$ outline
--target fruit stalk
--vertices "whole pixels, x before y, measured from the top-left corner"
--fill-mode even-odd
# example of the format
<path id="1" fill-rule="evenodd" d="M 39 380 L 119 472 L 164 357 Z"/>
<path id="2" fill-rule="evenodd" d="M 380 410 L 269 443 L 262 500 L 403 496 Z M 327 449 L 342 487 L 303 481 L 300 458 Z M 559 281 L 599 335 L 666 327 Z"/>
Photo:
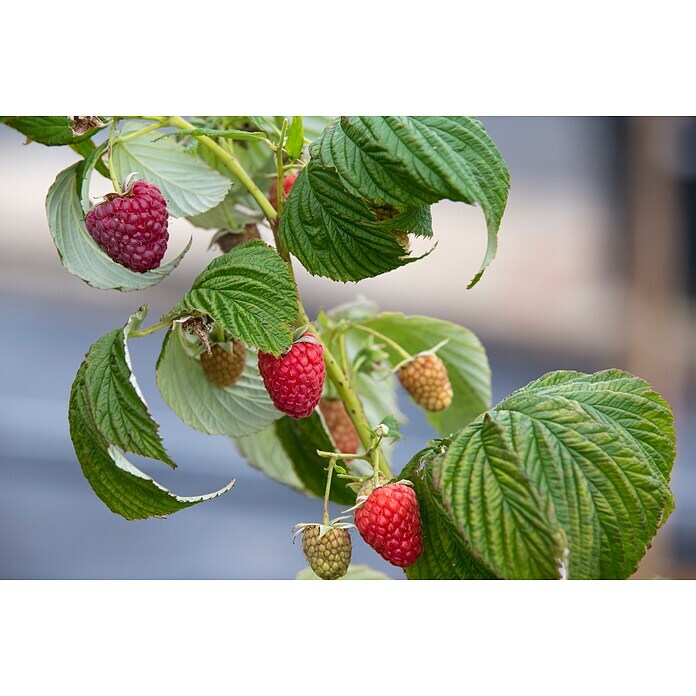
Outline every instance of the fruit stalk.
<path id="1" fill-rule="evenodd" d="M 328 526 L 329 522 L 329 512 L 328 508 L 329 500 L 332 478 L 333 470 L 336 462 L 336 458 L 331 458 L 329 462 L 327 473 L 327 481 L 325 490 L 323 514 L 323 524 Z"/>
<path id="2" fill-rule="evenodd" d="M 347 411 L 357 430 L 361 443 L 367 451 L 371 446 L 370 425 L 364 412 L 363 406 L 342 370 L 328 347 L 324 343 L 324 357 L 327 375 L 331 380 L 340 396 L 343 400 Z M 391 477 L 391 472 L 385 458 L 381 455 L 381 451 L 378 447 L 374 452 L 375 463 L 386 476 Z M 310 321 L 300 305 L 300 312 L 304 320 Z M 321 341 L 321 337 L 316 338 Z"/>

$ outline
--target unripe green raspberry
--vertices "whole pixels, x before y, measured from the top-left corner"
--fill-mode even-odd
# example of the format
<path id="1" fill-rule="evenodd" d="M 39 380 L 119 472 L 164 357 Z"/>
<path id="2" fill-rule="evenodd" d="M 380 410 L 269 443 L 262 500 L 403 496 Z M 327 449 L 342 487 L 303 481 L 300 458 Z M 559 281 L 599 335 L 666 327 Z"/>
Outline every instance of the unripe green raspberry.
<path id="1" fill-rule="evenodd" d="M 231 386 L 237 382 L 244 371 L 246 363 L 246 347 L 243 342 L 235 339 L 225 344 L 213 344 L 210 353 L 205 352 L 201 354 L 200 361 L 204 372 L 209 381 L 218 387 L 222 388 Z"/>
<path id="2" fill-rule="evenodd" d="M 321 578 L 325 580 L 335 580 L 345 575 L 348 569 L 351 560 L 352 546 L 350 535 L 347 529 L 331 527 L 320 539 L 321 525 L 311 525 L 304 528 L 302 535 L 302 549 L 312 570 Z"/>

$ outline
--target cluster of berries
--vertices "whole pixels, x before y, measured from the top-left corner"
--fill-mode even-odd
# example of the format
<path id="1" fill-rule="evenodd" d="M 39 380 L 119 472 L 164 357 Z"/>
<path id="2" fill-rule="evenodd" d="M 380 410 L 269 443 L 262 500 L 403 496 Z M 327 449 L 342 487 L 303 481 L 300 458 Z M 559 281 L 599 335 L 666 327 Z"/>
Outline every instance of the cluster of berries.
<path id="1" fill-rule="evenodd" d="M 86 228 L 99 246 L 116 262 L 131 270 L 142 273 L 158 267 L 165 253 L 168 239 L 168 218 L 166 202 L 159 189 L 146 181 L 139 180 L 131 183 L 122 194 L 108 194 L 105 201 L 94 206 L 86 216 Z M 356 452 L 360 444 L 358 434 L 340 399 L 322 398 L 325 370 L 322 345 L 312 333 L 300 332 L 287 352 L 280 356 L 258 351 L 258 369 L 268 393 L 276 408 L 294 418 L 304 418 L 312 414 L 318 405 L 338 451 L 344 453 Z M 374 484 L 369 480 L 360 490 L 354 516 L 355 526 L 364 540 L 387 561 L 405 569 L 415 563 L 422 552 L 422 533 L 419 506 L 416 494 L 408 482 Z M 336 579 L 345 575 L 350 562 L 352 546 L 347 524 L 340 519 L 326 525 L 301 525 L 303 550 L 312 569 L 323 579 Z M 400 367 L 397 374 L 402 385 L 415 401 L 427 410 L 438 411 L 448 407 L 452 399 L 452 388 L 443 362 L 434 353 L 426 352 L 415 356 Z M 230 387 L 238 381 L 245 369 L 247 351 L 243 342 L 235 339 L 212 344 L 200 357 L 202 369 L 211 383 L 220 388 Z M 225 253 L 242 241 L 259 237 L 256 225 L 248 225 L 242 234 L 225 233 L 215 240 Z M 298 175 L 293 173 L 283 179 L 283 195 L 288 196 Z M 271 203 L 277 208 L 277 184 L 270 188 Z"/>

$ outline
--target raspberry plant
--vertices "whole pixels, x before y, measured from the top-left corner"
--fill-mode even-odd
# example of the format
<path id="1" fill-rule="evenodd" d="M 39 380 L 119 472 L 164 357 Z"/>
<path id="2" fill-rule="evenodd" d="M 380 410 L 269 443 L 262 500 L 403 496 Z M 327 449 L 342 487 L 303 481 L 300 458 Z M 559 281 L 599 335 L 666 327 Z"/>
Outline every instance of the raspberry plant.
<path id="1" fill-rule="evenodd" d="M 432 237 L 430 206 L 443 198 L 481 207 L 489 241 L 483 262 L 468 287 L 474 287 L 494 257 L 509 187 L 508 169 L 480 121 L 464 117 L 345 117 L 333 120 L 274 117 L 202 117 L 189 120 L 170 117 L 3 117 L 6 124 L 45 146 L 71 146 L 80 159 L 58 175 L 45 200 L 50 230 L 64 268 L 99 290 L 139 291 L 154 285 L 175 269 L 191 242 L 168 240 L 178 255 L 164 266 L 151 254 L 140 264 L 152 215 L 147 201 L 134 204 L 133 189 L 161 191 L 168 213 L 212 234 L 221 251 L 172 310 L 146 329 L 147 304 L 90 347 L 73 383 L 68 420 L 77 458 L 93 490 L 112 511 L 130 520 L 164 516 L 229 491 L 234 482 L 208 495 L 187 498 L 168 491 L 125 458 L 131 452 L 173 467 L 130 368 L 128 341 L 163 331 L 163 341 L 155 375 L 163 398 L 182 420 L 203 433 L 227 435 L 253 467 L 305 494 L 324 498 L 324 520 L 300 524 L 306 555 L 325 577 L 360 577 L 363 571 L 348 571 L 350 510 L 356 510 L 362 534 L 372 534 L 383 548 L 408 549 L 399 558 L 410 579 L 547 578 L 628 578 L 675 506 L 668 482 L 676 453 L 671 407 L 643 380 L 616 368 L 592 374 L 566 371 L 549 372 L 492 407 L 489 365 L 482 345 L 470 330 L 439 319 L 379 311 L 363 301 L 308 318 L 296 289 L 292 256 L 312 274 L 350 283 L 395 270 L 421 258 L 410 251 L 410 236 Z M 439 435 L 406 464 L 399 461 L 396 373 Z M 99 245 L 87 230 L 86 217 L 96 208 L 88 190 L 95 172 L 112 180 L 114 192 L 99 214 Z M 293 419 L 274 406 L 259 372 L 259 355 L 273 367 L 269 385 L 279 406 L 302 399 L 310 415 Z M 328 520 L 329 499 L 348 508 L 345 517 Z M 258 227 L 271 228 L 273 247 L 259 240 Z M 129 214 L 118 221 L 105 212 L 110 205 Z M 158 226 L 153 244 L 167 238 Z M 323 392 L 324 408 L 314 408 Z"/>

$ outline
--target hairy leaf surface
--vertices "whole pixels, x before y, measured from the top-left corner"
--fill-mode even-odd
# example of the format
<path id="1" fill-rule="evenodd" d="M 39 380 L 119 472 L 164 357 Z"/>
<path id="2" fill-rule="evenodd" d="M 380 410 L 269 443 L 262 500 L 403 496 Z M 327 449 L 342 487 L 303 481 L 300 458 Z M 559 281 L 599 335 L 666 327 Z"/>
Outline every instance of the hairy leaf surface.
<path id="1" fill-rule="evenodd" d="M 496 254 L 498 229 L 506 206 L 509 184 L 509 174 L 503 158 L 478 119 L 461 116 L 377 117 L 356 117 L 342 117 L 329 125 L 321 139 L 312 144 L 311 155 L 326 167 L 335 168 L 345 189 L 354 195 L 378 205 L 386 204 L 400 209 L 433 203 L 445 199 L 478 205 L 483 209 L 488 231 L 488 245 L 481 268 L 469 285 L 475 285 Z"/>
<path id="2" fill-rule="evenodd" d="M 221 490 L 207 495 L 184 497 L 173 494 L 127 460 L 122 451 L 128 451 L 157 459 L 171 466 L 175 466 L 162 447 L 157 425 L 150 415 L 134 376 L 131 371 L 126 341 L 128 330 L 139 325 L 147 310 L 142 308 L 131 319 L 125 329 L 119 329 L 101 338 L 91 347 L 79 369 L 71 391 L 68 419 L 74 448 L 84 474 L 96 494 L 113 512 L 131 520 L 169 514 L 216 496 L 230 489 L 234 480 Z"/>
<path id="3" fill-rule="evenodd" d="M 265 352 L 280 353 L 292 344 L 292 331 L 298 312 L 296 288 L 288 266 L 273 249 L 261 241 L 256 240 L 240 244 L 229 252 L 213 260 L 194 282 L 191 289 L 168 316 L 173 317 L 191 313 L 208 314 L 234 337 Z"/>
<path id="4" fill-rule="evenodd" d="M 608 370 L 591 375 L 563 371 L 550 373 L 512 394 L 453 437 L 439 456 L 428 463 L 426 495 L 440 500 L 456 530 L 471 549 L 497 575 L 507 578 L 554 577 L 556 567 L 562 562 L 568 579 L 624 579 L 633 574 L 674 503 L 667 483 L 675 455 L 672 416 L 668 405 L 642 380 L 620 370 Z"/>

